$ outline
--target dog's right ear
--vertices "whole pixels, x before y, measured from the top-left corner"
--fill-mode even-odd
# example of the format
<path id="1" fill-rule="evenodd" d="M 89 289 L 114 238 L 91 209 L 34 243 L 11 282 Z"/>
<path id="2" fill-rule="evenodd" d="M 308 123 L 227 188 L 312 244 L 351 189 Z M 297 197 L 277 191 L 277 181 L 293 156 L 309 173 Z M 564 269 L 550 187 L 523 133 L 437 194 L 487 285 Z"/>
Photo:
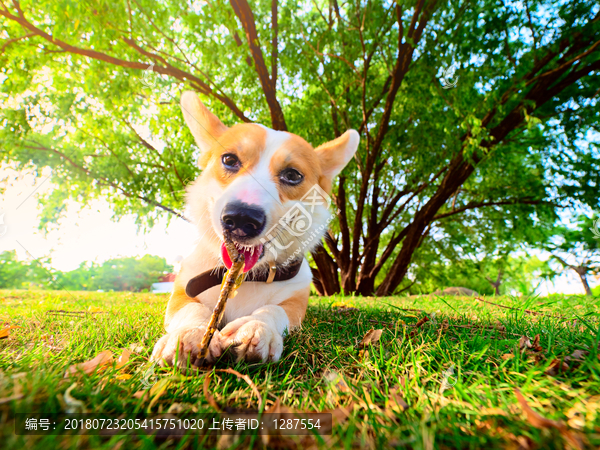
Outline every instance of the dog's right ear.
<path id="1" fill-rule="evenodd" d="M 184 118 L 202 154 L 206 153 L 216 142 L 218 138 L 226 132 L 228 128 L 213 114 L 210 112 L 200 100 L 195 92 L 187 91 L 182 94 L 180 103 Z"/>

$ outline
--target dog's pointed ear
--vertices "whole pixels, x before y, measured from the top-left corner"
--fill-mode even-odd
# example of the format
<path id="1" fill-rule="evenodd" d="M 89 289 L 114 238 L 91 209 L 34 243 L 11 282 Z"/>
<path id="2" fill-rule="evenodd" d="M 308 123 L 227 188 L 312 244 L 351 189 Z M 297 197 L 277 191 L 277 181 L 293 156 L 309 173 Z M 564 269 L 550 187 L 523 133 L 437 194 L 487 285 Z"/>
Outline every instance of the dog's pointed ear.
<path id="1" fill-rule="evenodd" d="M 218 138 L 227 131 L 227 127 L 213 114 L 212 114 L 200 100 L 195 92 L 187 91 L 182 94 L 180 103 L 185 121 L 194 137 L 196 142 L 202 153 L 206 152 L 214 145 Z"/>
<path id="2" fill-rule="evenodd" d="M 352 129 L 347 131 L 339 137 L 316 148 L 315 150 L 319 158 L 323 178 L 325 182 L 323 184 L 330 187 L 333 178 L 341 172 L 341 171 L 353 157 L 358 147 L 360 139 L 359 133 Z"/>

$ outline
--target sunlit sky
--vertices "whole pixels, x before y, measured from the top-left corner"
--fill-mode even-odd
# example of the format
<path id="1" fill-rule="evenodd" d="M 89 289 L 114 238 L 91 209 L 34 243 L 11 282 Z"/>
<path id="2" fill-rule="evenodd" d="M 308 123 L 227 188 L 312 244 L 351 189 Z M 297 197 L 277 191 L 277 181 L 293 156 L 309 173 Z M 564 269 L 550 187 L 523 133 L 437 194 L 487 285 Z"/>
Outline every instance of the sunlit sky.
<path id="1" fill-rule="evenodd" d="M 3 184 L 6 188 L 0 200 L 0 218 L 4 218 L 4 227 L 0 221 L 0 251 L 16 250 L 19 260 L 27 260 L 50 257 L 54 268 L 63 271 L 68 271 L 77 268 L 81 262 L 88 261 L 102 262 L 111 258 L 125 256 L 140 256 L 146 254 L 162 256 L 171 264 L 175 263 L 179 256 L 185 256 L 191 252 L 198 236 L 193 226 L 181 219 L 175 219 L 167 226 L 165 220 L 156 225 L 151 232 L 145 234 L 139 233 L 133 217 L 127 217 L 115 222 L 111 220 L 112 212 L 109 204 L 101 200 L 93 201 L 90 207 L 82 207 L 76 203 L 68 203 L 65 217 L 61 221 L 59 227 L 46 233 L 38 229 L 40 209 L 37 199 L 39 193 L 46 193 L 54 188 L 47 177 L 50 173 L 48 168 L 37 179 L 33 174 L 24 172 L 20 173 L 6 167 L 0 167 L 0 180 L 6 180 Z M 558 278 L 552 283 L 543 283 L 537 291 L 541 295 L 557 292 L 569 294 L 584 292 L 581 284 L 574 273 L 568 273 Z M 597 280 L 590 280 L 592 287 L 597 284 Z"/>
<path id="2" fill-rule="evenodd" d="M 38 229 L 41 206 L 38 206 L 37 197 L 39 193 L 49 192 L 53 187 L 49 180 L 44 181 L 50 172 L 46 171 L 37 179 L 31 174 L 18 174 L 10 169 L 0 168 L 0 179 L 7 177 L 14 180 L 8 184 L 0 203 L 0 214 L 4 214 L 6 233 L 0 239 L 0 252 L 15 249 L 19 259 L 29 260 L 33 258 L 51 257 L 53 267 L 62 271 L 68 271 L 77 268 L 81 262 L 88 261 L 102 262 L 114 257 L 150 254 L 162 256 L 170 263 L 174 263 L 179 255 L 185 256 L 190 252 L 198 236 L 193 227 L 182 219 L 173 219 L 167 228 L 165 220 L 158 224 L 150 233 L 139 235 L 133 217 L 126 217 L 114 223 L 111 219 L 112 213 L 109 203 L 100 200 L 93 201 L 90 207 L 82 207 L 76 203 L 68 203 L 67 212 L 59 227 L 51 230 L 46 234 Z M 20 179 L 14 181 L 16 175 L 21 175 Z"/>

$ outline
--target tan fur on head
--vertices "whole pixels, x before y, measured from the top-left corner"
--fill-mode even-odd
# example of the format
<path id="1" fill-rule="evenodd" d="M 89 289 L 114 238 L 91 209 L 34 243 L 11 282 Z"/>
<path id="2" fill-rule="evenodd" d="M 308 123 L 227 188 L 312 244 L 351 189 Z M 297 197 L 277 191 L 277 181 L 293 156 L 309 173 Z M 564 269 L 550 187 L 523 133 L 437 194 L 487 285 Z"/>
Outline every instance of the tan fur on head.
<path id="1" fill-rule="evenodd" d="M 310 252 L 320 241 L 321 236 L 325 233 L 330 214 L 326 206 L 316 206 L 311 211 L 311 226 L 305 234 L 312 237 L 310 243 L 305 239 L 288 232 L 289 228 L 278 225 L 293 208 L 298 208 L 304 196 L 317 186 L 327 193 L 331 193 L 332 181 L 353 157 L 359 144 L 359 134 L 354 130 L 349 130 L 341 136 L 314 149 L 303 138 L 288 132 L 275 131 L 258 124 L 237 124 L 228 128 L 203 105 L 194 92 L 187 92 L 182 95 L 181 104 L 184 117 L 200 149 L 199 165 L 203 168 L 202 174 L 188 190 L 188 203 L 192 211 L 192 215 L 199 224 L 200 232 L 212 236 L 214 242 L 209 251 L 218 257 L 219 242 L 222 238 L 220 214 L 227 203 L 238 200 L 265 209 L 268 219 L 264 234 L 251 242 L 251 246 L 267 241 L 278 247 L 263 258 L 257 266 L 257 270 L 266 269 L 269 261 L 280 262 L 293 255 Z M 283 171 L 290 168 L 297 170 L 305 177 L 299 185 L 292 185 L 281 182 L 278 177 Z M 240 159 L 241 169 L 234 174 L 222 165 L 222 157 L 229 153 Z M 212 221 L 206 220 L 207 215 Z"/>

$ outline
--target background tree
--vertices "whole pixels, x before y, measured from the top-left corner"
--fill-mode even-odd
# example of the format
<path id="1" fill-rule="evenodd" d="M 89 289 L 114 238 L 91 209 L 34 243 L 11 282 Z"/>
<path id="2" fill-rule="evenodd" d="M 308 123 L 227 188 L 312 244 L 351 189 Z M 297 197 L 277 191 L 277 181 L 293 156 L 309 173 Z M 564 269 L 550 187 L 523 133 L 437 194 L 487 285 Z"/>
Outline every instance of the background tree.
<path id="1" fill-rule="evenodd" d="M 18 260 L 15 251 L 5 251 L 0 254 L 0 288 L 19 289 L 38 286 L 39 287 L 45 287 L 48 279 L 48 275 L 41 262 L 35 261 L 28 263 Z"/>
<path id="2" fill-rule="evenodd" d="M 173 270 L 172 266 L 168 265 L 164 258 L 151 255 L 145 255 L 140 258 L 128 257 L 110 259 L 100 264 L 92 263 L 82 263 L 78 269 L 64 273 L 57 273 L 56 278 L 58 283 L 66 289 L 75 290 L 133 291 L 137 292 L 150 290 L 153 283 L 159 282 L 161 277 Z"/>
<path id="3" fill-rule="evenodd" d="M 515 293 L 526 295 L 533 294 L 543 280 L 548 277 L 549 269 L 546 262 L 531 254 L 531 247 L 542 241 L 549 231 L 541 224 L 526 227 L 515 224 L 509 228 L 503 221 L 503 213 L 488 214 L 487 220 L 481 220 L 475 223 L 465 223 L 457 215 L 444 223 L 444 232 L 426 237 L 414 256 L 414 264 L 402 285 L 412 293 L 429 293 L 442 290 L 447 287 L 464 287 L 486 295 L 497 295 Z"/>
<path id="4" fill-rule="evenodd" d="M 533 295 L 547 274 L 546 263 L 535 256 L 529 257 L 523 255 L 516 257 L 511 256 L 507 257 L 494 258 L 489 254 L 478 261 L 473 261 L 473 258 L 469 258 L 454 260 L 437 260 L 428 266 L 420 267 L 416 271 L 418 282 L 412 287 L 410 293 L 422 294 L 440 291 L 448 287 L 465 287 L 483 295 L 505 295 L 510 294 Z"/>
<path id="5" fill-rule="evenodd" d="M 2 104 L 0 140 L 3 162 L 10 161 L 18 168 L 52 166 L 52 181 L 59 187 L 43 200 L 42 227 L 57 220 L 68 198 L 84 203 L 101 196 L 111 201 L 117 217 L 134 213 L 141 225 L 151 227 L 162 214 L 182 216 L 183 189 L 197 174 L 197 150 L 182 121 L 177 101 L 182 89 L 193 89 L 225 123 L 260 121 L 278 130 L 290 130 L 318 145 L 353 127 L 361 133 L 361 146 L 354 161 L 343 172 L 333 190 L 339 215 L 322 247 L 312 254 L 317 289 L 326 295 L 338 292 L 386 295 L 401 289 L 419 248 L 429 235 L 444 234 L 451 217 L 473 224 L 500 213 L 507 228 L 553 222 L 556 208 L 598 207 L 599 162 L 597 140 L 600 55 L 600 6 L 593 0 L 527 0 L 523 2 L 412 0 L 360 2 L 316 1 L 299 7 L 297 2 L 198 1 L 186 0 L 132 0 L 115 2 L 50 0 L 0 2 Z M 452 81 L 441 76 L 452 65 L 457 71 Z"/>
<path id="6" fill-rule="evenodd" d="M 568 270 L 574 271 L 578 276 L 587 295 L 592 296 L 592 290 L 589 285 L 588 276 L 600 274 L 600 229 L 599 231 L 600 218 L 596 216 L 590 218 L 582 214 L 574 227 L 560 226 L 555 229 L 554 236 L 550 239 L 550 243 L 546 244 L 546 250 L 550 252 L 553 258 L 559 265 L 558 273 Z"/>
<path id="7" fill-rule="evenodd" d="M 147 291 L 151 289 L 152 284 L 158 282 L 160 278 L 173 270 L 172 266 L 166 263 L 164 258 L 151 255 L 145 255 L 140 258 L 131 257 L 110 259 L 101 264 L 93 263 L 83 263 L 74 271 L 62 272 L 51 268 L 49 259 L 29 261 L 19 261 L 14 251 L 0 253 L 0 289 L 40 288 L 73 291 L 78 290 L 93 291 L 97 290 L 112 291 Z"/>

